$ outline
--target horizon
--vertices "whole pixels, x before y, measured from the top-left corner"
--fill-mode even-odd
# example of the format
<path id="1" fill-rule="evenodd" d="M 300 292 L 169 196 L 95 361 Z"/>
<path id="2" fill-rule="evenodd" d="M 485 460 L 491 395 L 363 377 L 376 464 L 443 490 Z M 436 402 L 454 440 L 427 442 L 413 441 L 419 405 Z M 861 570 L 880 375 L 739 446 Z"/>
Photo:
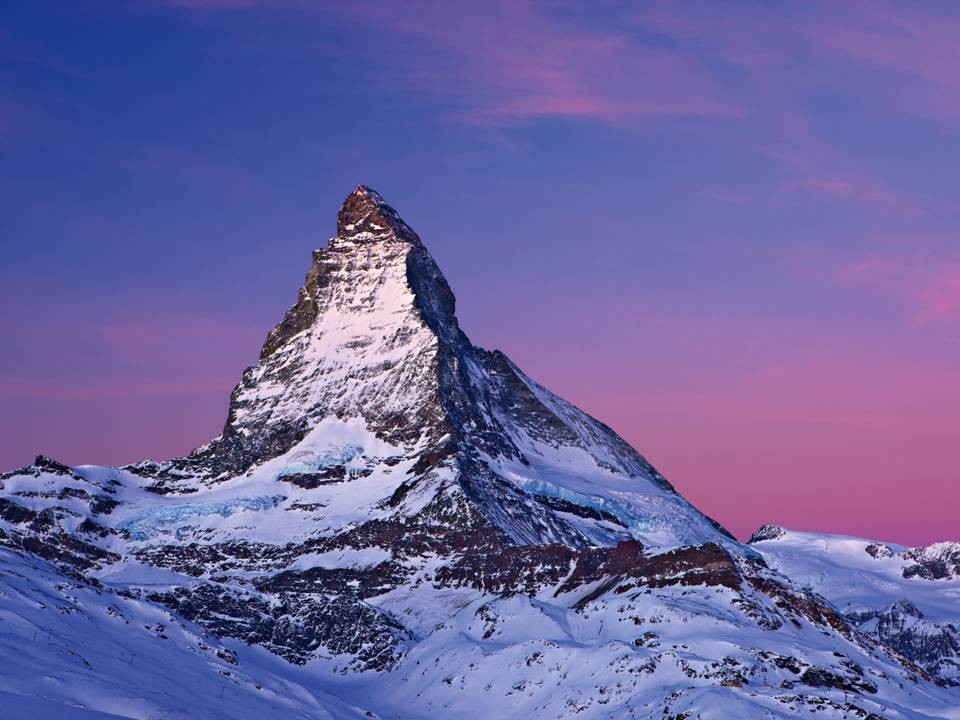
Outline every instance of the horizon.
<path id="1" fill-rule="evenodd" d="M 0 26 L 0 206 L 4 219 L 2 330 L 10 348 L 0 364 L 0 472 L 26 465 L 39 453 L 70 464 L 116 464 L 180 456 L 220 433 L 231 389 L 296 296 L 313 251 L 334 234 L 339 203 L 359 182 L 378 190 L 420 236 L 452 286 L 462 330 L 480 347 L 502 350 L 531 377 L 608 425 L 644 455 L 693 504 L 744 540 L 762 524 L 914 545 L 957 538 L 955 449 L 960 438 L 960 259 L 955 174 L 960 107 L 955 107 L 952 38 L 960 16 L 883 3 L 825 14 L 822 2 L 792 9 L 699 6 L 606 6 L 588 11 L 523 3 L 502 5 L 502 19 L 444 5 L 364 6 L 247 0 L 145 0 L 77 10 L 44 3 L 8 9 Z M 416 21 L 426 12 L 441 15 L 444 34 Z M 449 43 L 449 28 L 465 32 L 473 42 Z"/>

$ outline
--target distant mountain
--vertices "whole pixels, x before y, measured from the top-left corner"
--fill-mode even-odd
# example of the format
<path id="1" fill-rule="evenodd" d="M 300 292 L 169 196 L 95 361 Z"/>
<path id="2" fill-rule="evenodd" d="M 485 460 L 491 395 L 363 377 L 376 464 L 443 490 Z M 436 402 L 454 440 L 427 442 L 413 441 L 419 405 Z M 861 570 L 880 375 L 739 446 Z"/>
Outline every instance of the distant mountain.
<path id="1" fill-rule="evenodd" d="M 750 539 L 751 546 L 762 554 L 768 564 L 825 597 L 856 627 L 882 642 L 947 685 L 960 686 L 960 543 L 949 542 L 914 548 L 910 548 L 851 537 L 791 531 L 777 526 L 763 526 Z"/>
<path id="2" fill-rule="evenodd" d="M 732 717 L 947 718 L 960 697 L 944 685 L 948 672 L 908 658 L 903 634 L 941 619 L 925 606 L 866 606 L 875 616 L 843 615 L 828 591 L 793 581 L 768 551 L 777 538 L 742 545 L 678 494 L 661 474 L 612 430 L 533 381 L 501 353 L 475 348 L 458 326 L 453 293 L 418 236 L 376 192 L 361 185 L 342 204 L 336 237 L 316 253 L 298 298 L 233 391 L 222 435 L 184 458 L 122 467 L 68 466 L 46 457 L 0 477 L 0 639 L 5 657 L 18 657 L 17 671 L 0 671 L 0 697 L 17 717 L 35 716 L 38 702 L 50 716 L 201 718 L 450 718 L 725 718 Z M 912 557 L 920 583 L 923 572 L 953 583 L 954 555 Z"/>

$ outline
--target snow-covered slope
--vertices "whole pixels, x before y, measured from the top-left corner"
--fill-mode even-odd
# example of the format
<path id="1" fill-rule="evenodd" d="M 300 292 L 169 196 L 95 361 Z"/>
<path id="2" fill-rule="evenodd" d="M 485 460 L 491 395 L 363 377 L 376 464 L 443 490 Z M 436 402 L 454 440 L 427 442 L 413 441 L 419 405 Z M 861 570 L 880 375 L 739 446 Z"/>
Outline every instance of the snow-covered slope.
<path id="1" fill-rule="evenodd" d="M 45 457 L 0 479 L 0 579 L 15 578 L 2 607 L 36 627 L 57 627 L 72 649 L 89 644 L 86 665 L 51 689 L 25 680 L 30 672 L 61 677 L 68 671 L 50 652 L 29 654 L 29 633 L 11 636 L 10 652 L 32 657 L 0 690 L 127 717 L 177 717 L 191 701 L 204 705 L 192 717 L 296 717 L 368 713 L 390 718 L 483 717 L 617 718 L 626 717 L 956 717 L 956 695 L 892 650 L 858 631 L 820 596 L 794 583 L 688 503 L 645 459 L 607 427 L 531 380 L 504 355 L 473 346 L 457 325 L 453 293 L 419 238 L 375 192 L 361 185 L 340 208 L 337 237 L 315 255 L 303 289 L 233 393 L 224 432 L 188 457 L 123 467 L 67 466 Z M 237 710 L 203 700 L 227 659 L 213 660 L 206 648 L 230 648 Z M 127 632 L 132 651 L 172 669 L 156 686 L 133 664 L 113 663 Z M 100 700 L 114 676 L 124 703 Z M 73 600 L 37 603 L 35 593 L 64 593 Z M 134 622 L 114 627 L 110 604 Z M 290 698 L 273 706 L 278 688 L 289 688 Z"/>
<path id="2" fill-rule="evenodd" d="M 103 720 L 120 717 L 180 719 L 281 717 L 308 720 L 366 718 L 366 712 L 274 672 L 271 658 L 245 651 L 242 666 L 233 650 L 158 605 L 137 598 L 135 593 L 66 576 L 46 560 L 0 548 L 0 659 L 0 717 L 12 720 L 22 718 Z M 177 580 L 169 574 L 141 567 L 138 578 L 144 584 L 166 585 Z"/>
<path id="3" fill-rule="evenodd" d="M 755 533 L 749 544 L 766 558 L 768 564 L 827 598 L 858 628 L 876 637 L 945 682 L 960 686 L 960 543 L 948 542 L 916 548 L 910 548 L 851 537 L 793 531 L 766 525 Z"/>

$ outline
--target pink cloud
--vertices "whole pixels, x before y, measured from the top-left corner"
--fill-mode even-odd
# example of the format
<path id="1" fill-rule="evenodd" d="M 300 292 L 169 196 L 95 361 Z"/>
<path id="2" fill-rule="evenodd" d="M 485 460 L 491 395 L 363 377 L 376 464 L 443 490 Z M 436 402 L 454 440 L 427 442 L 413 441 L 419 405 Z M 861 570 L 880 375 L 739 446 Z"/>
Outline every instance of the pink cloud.
<path id="1" fill-rule="evenodd" d="M 695 17 L 684 4 L 651 3 L 633 15 L 633 22 L 642 27 L 688 41 L 693 40 L 719 60 L 741 68 L 766 85 L 770 99 L 780 94 L 780 89 L 823 84 L 823 62 L 830 63 L 835 74 L 855 69 L 882 73 L 886 76 L 881 83 L 872 78 L 862 78 L 862 88 L 895 103 L 897 112 L 923 114 L 948 120 L 960 118 L 960 75 L 956 71 L 960 56 L 956 39 L 960 34 L 960 16 L 953 5 L 934 9 L 921 3 L 861 2 L 846 3 L 810 2 L 795 7 L 786 15 L 754 9 L 745 13 L 731 12 L 731 6 L 716 6 L 720 12 L 711 12 L 712 8 L 697 7 Z"/>
<path id="2" fill-rule="evenodd" d="M 960 33 L 960 17 L 914 5 L 854 2 L 843 6 L 824 2 L 807 3 L 785 15 L 759 10 L 739 12 L 727 6 L 697 6 L 652 2 L 624 10 L 606 27 L 588 26 L 572 7 L 519 0 L 475 4 L 420 0 L 402 3 L 311 2 L 307 0 L 148 0 L 150 4 L 195 11 L 240 10 L 256 7 L 289 8 L 324 19 L 345 18 L 373 29 L 378 42 L 393 42 L 397 74 L 418 92 L 444 95 L 459 106 L 450 116 L 469 123 L 502 124 L 545 117 L 573 117 L 617 122 L 652 115 L 695 115 L 718 117 L 743 117 L 747 112 L 744 94 L 754 94 L 754 110 L 765 111 L 760 105 L 795 102 L 797 88 L 822 84 L 824 63 L 835 65 L 840 72 L 861 69 L 881 72 L 895 79 L 896 97 L 911 96 L 915 102 L 898 104 L 898 111 L 924 113 L 951 119 L 960 116 L 960 74 L 955 72 L 960 56 L 955 39 Z M 750 83 L 739 82 L 736 96 L 709 65 L 714 61 L 742 70 Z M 891 82 L 862 82 L 861 88 L 892 100 Z M 650 41 L 657 35 L 680 41 L 681 47 Z M 827 176 L 825 183 L 850 182 Z"/>
<path id="3" fill-rule="evenodd" d="M 548 117 L 585 118 L 613 122 L 654 115 L 741 117 L 745 112 L 721 93 L 721 88 L 698 61 L 662 48 L 640 44 L 634 34 L 589 27 L 576 19 L 559 20 L 559 8 L 525 0 L 496 0 L 485 3 L 456 3 L 428 0 L 399 3 L 313 2 L 294 0 L 153 0 L 154 5 L 197 11 L 238 10 L 261 7 L 293 9 L 315 19 L 338 18 L 373 30 L 377 42 L 392 42 L 395 65 L 387 69 L 416 91 L 446 97 L 454 107 L 448 117 L 471 124 L 497 125 Z"/>
<path id="4" fill-rule="evenodd" d="M 954 321 L 960 319 L 960 263 L 947 267 L 937 268 L 931 276 L 927 278 L 926 284 L 919 288 L 916 296 L 919 308 L 918 321 L 922 323 L 933 323 Z"/>
<path id="5" fill-rule="evenodd" d="M 847 22 L 825 25 L 812 35 L 820 46 L 836 55 L 870 68 L 875 68 L 912 81 L 911 85 L 898 87 L 898 93 L 904 90 L 911 94 L 916 102 L 904 104 L 900 101 L 902 109 L 949 119 L 960 118 L 960 75 L 956 71 L 960 58 L 956 39 L 960 34 L 960 17 L 940 12 L 931 13 L 923 4 L 896 5 L 883 3 L 857 5 L 857 11 Z"/>
<path id="6" fill-rule="evenodd" d="M 918 325 L 950 323 L 960 319 L 960 260 L 940 257 L 916 256 L 869 255 L 842 265 L 835 273 L 836 280 L 844 285 L 878 289 L 895 294 L 905 302 L 910 309 L 913 322 Z"/>
<path id="7" fill-rule="evenodd" d="M 516 1 L 479 4 L 435 2 L 370 5 L 338 5 L 339 12 L 352 21 L 375 29 L 377 36 L 393 38 L 402 81 L 417 91 L 444 96 L 456 107 L 450 114 L 454 119 L 473 124 L 502 124 L 547 117 L 581 118 L 615 122 L 653 115 L 676 115 L 740 117 L 744 111 L 721 94 L 707 72 L 697 61 L 665 49 L 642 45 L 626 33 L 587 27 L 581 22 L 560 20 L 537 3 Z"/>
<path id="8" fill-rule="evenodd" d="M 907 215 L 915 214 L 919 209 L 919 202 L 908 194 L 893 187 L 870 175 L 842 156 L 840 151 L 816 135 L 806 118 L 797 112 L 789 111 L 783 114 L 780 126 L 780 143 L 766 149 L 767 154 L 781 164 L 789 175 L 781 190 L 787 195 L 801 193 L 848 201 L 870 208 Z"/>
<path id="9" fill-rule="evenodd" d="M 898 208 L 903 211 L 911 211 L 915 205 L 901 194 L 882 183 L 868 177 L 846 177 L 808 177 L 787 184 L 785 188 L 802 190 L 838 199 L 850 200 L 862 205 L 875 207 Z"/>
<path id="10" fill-rule="evenodd" d="M 495 0 L 485 3 L 456 3 L 428 0 L 397 3 L 312 2 L 299 0 L 151 0 L 154 5 L 197 11 L 240 10 L 256 7 L 291 8 L 315 19 L 337 18 L 369 28 L 378 43 L 391 43 L 395 65 L 386 70 L 397 74 L 399 81 L 418 92 L 446 97 L 453 105 L 447 117 L 470 124 L 496 125 L 549 117 L 581 118 L 617 122 L 645 116 L 670 115 L 726 117 L 743 117 L 743 109 L 725 97 L 702 63 L 674 51 L 641 43 L 633 33 L 595 27 L 591 29 L 579 18 L 559 19 L 564 8 L 525 0 Z"/>

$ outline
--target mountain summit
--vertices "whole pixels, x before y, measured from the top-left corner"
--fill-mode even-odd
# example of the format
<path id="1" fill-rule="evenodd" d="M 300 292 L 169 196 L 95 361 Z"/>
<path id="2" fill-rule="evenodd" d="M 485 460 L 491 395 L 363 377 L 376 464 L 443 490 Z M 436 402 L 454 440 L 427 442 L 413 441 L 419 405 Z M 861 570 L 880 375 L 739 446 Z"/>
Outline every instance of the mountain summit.
<path id="1" fill-rule="evenodd" d="M 378 193 L 361 185 L 343 202 L 334 239 L 314 256 L 302 289 L 234 390 L 222 434 L 184 458 L 121 467 L 69 466 L 41 455 L 28 467 L 0 475 L 0 650 L 19 661 L 0 674 L 0 701 L 20 717 L 289 718 L 544 718 L 573 719 L 733 717 L 946 718 L 957 697 L 937 684 L 956 677 L 949 615 L 890 612 L 846 617 L 821 596 L 774 568 L 789 565 L 775 548 L 785 531 L 769 528 L 745 547 L 682 498 L 651 464 L 606 426 L 530 379 L 502 353 L 476 348 L 458 326 L 453 293 L 422 241 Z M 911 553 L 910 587 L 929 581 L 931 595 L 953 598 L 955 548 L 944 546 Z M 883 556 L 892 568 L 903 561 L 869 546 L 857 561 Z"/>
<path id="2" fill-rule="evenodd" d="M 388 205 L 380 194 L 365 185 L 359 185 L 343 203 L 338 214 L 338 235 L 342 237 L 350 236 L 355 237 L 367 235 L 372 239 L 388 235 L 419 242 L 419 237 L 400 217 L 396 211 Z"/>

